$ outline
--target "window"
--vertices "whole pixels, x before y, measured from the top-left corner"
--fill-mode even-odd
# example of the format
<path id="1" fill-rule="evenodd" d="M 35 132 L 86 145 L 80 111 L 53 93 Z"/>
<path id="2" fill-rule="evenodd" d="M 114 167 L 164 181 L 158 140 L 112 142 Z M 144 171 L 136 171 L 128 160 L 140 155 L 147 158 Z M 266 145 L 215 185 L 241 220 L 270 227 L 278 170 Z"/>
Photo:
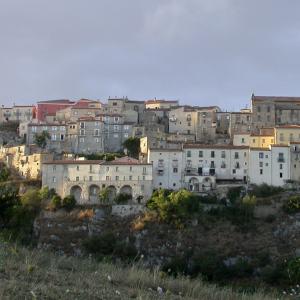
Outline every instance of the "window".
<path id="1" fill-rule="evenodd" d="M 64 141 L 64 134 L 61 134 L 60 136 L 60 140 L 63 141 Z"/>
<path id="2" fill-rule="evenodd" d="M 203 151 L 201 149 L 199 152 L 199 157 L 203 158 L 201 157 L 203 157 Z"/>
<path id="3" fill-rule="evenodd" d="M 54 141 L 56 141 L 56 134 L 52 134 L 51 136 L 51 140 Z"/>
<path id="4" fill-rule="evenodd" d="M 132 175 L 130 175 L 129 178 L 129 180 L 132 180 Z"/>
<path id="5" fill-rule="evenodd" d="M 267 112 L 270 112 L 270 106 L 267 107 Z"/>
<path id="6" fill-rule="evenodd" d="M 93 176 L 89 176 L 89 181 L 93 181 Z"/>
<path id="7" fill-rule="evenodd" d="M 64 126 L 60 126 L 60 131 L 65 131 L 65 127 Z"/>
<path id="8" fill-rule="evenodd" d="M 215 156 L 215 152 L 213 151 L 211 151 L 211 157 L 214 158 Z"/>
<path id="9" fill-rule="evenodd" d="M 263 159 L 264 157 L 264 153 L 263 152 L 259 152 L 259 159 Z"/>
<path id="10" fill-rule="evenodd" d="M 191 151 L 189 149 L 187 152 L 187 157 L 191 157 Z"/>
<path id="11" fill-rule="evenodd" d="M 258 115 L 258 121 L 261 121 L 261 117 L 262 116 Z"/>
<path id="12" fill-rule="evenodd" d="M 56 177 L 52 177 L 52 182 L 55 183 L 56 183 Z"/>
<path id="13" fill-rule="evenodd" d="M 283 173 L 281 172 L 280 171 L 279 177 L 282 178 L 283 177 Z"/>
<path id="14" fill-rule="evenodd" d="M 280 138 L 279 136 L 280 141 L 284 141 L 284 137 L 283 133 L 280 133 Z"/>
<path id="15" fill-rule="evenodd" d="M 89 167 L 91 173 L 93 170 L 93 166 L 91 165 Z"/>
<path id="16" fill-rule="evenodd" d="M 263 162 L 259 162 L 259 167 L 262 168 L 263 166 Z"/>
<path id="17" fill-rule="evenodd" d="M 124 133 L 124 138 L 128 138 L 129 134 L 128 136 L 128 133 Z"/>
<path id="18" fill-rule="evenodd" d="M 259 106 L 257 106 L 257 112 L 261 112 L 261 107 Z"/>
<path id="19" fill-rule="evenodd" d="M 79 181 L 79 177 L 77 175 L 76 180 L 77 181 Z"/>
<path id="20" fill-rule="evenodd" d="M 177 186 L 176 185 L 176 183 L 173 183 L 173 187 Z"/>
<path id="21" fill-rule="evenodd" d="M 109 170 L 109 167 L 106 167 L 106 172 L 110 171 Z"/>
<path id="22" fill-rule="evenodd" d="M 226 152 L 225 151 L 221 151 L 221 158 L 225 158 L 226 156 Z"/>
<path id="23" fill-rule="evenodd" d="M 118 138 L 120 136 L 117 134 L 112 135 L 115 137 L 113 138 Z"/>
<path id="24" fill-rule="evenodd" d="M 254 139 L 252 141 L 254 144 L 256 140 Z"/>
<path id="25" fill-rule="evenodd" d="M 76 169 L 78 172 L 80 169 L 80 168 L 77 164 Z"/>
<path id="26" fill-rule="evenodd" d="M 221 168 L 226 168 L 226 163 L 223 161 L 221 164 Z"/>
<path id="27" fill-rule="evenodd" d="M 119 126 L 118 125 L 114 125 L 114 131 L 117 132 L 119 130 Z"/>
<path id="28" fill-rule="evenodd" d="M 130 165 L 130 171 L 132 171 L 132 167 Z"/>
<path id="29" fill-rule="evenodd" d="M 109 181 L 110 180 L 110 176 L 106 176 L 106 181 Z"/>
<path id="30" fill-rule="evenodd" d="M 79 140 L 80 143 L 84 143 L 84 138 L 82 136 Z"/>
<path id="31" fill-rule="evenodd" d="M 237 152 L 235 152 L 234 158 L 237 159 L 239 158 L 239 153 Z"/>
<path id="32" fill-rule="evenodd" d="M 283 169 L 283 165 L 281 163 L 280 165 L 280 169 Z"/>
<path id="33" fill-rule="evenodd" d="M 268 116 L 267 114 L 267 121 L 270 122 L 270 118 L 271 119 L 269 114 Z"/>
<path id="34" fill-rule="evenodd" d="M 80 135 L 84 136 L 85 134 L 85 129 L 80 129 Z"/>
<path id="35" fill-rule="evenodd" d="M 56 171 L 56 165 L 53 165 L 53 171 Z"/>
<path id="36" fill-rule="evenodd" d="M 97 136 L 99 136 L 99 129 L 95 129 L 94 131 L 94 135 Z"/>
<path id="37" fill-rule="evenodd" d="M 55 127 L 54 125 L 52 128 L 53 131 L 56 131 L 57 129 L 56 125 Z"/>
<path id="38" fill-rule="evenodd" d="M 100 143 L 99 138 L 96 138 L 94 139 L 95 143 L 99 143 L 99 141 Z"/>
<path id="39" fill-rule="evenodd" d="M 178 168 L 173 168 L 173 173 L 178 173 Z"/>
<path id="40" fill-rule="evenodd" d="M 101 122 L 97 121 L 95 123 L 95 127 L 99 127 L 100 123 Z"/>
<path id="41" fill-rule="evenodd" d="M 117 182 L 119 180 L 119 176 L 116 176 L 115 179 Z"/>
<path id="42" fill-rule="evenodd" d="M 246 143 L 245 142 L 245 138 L 242 138 L 241 141 L 242 144 Z"/>
<path id="43" fill-rule="evenodd" d="M 263 169 L 260 169 L 260 175 L 264 174 L 263 173 Z"/>
<path id="44" fill-rule="evenodd" d="M 85 123 L 83 122 L 80 123 L 80 128 L 83 129 L 85 128 Z"/>
<path id="45" fill-rule="evenodd" d="M 278 162 L 284 162 L 284 153 L 279 153 L 278 160 Z"/>
<path id="46" fill-rule="evenodd" d="M 236 170 L 234 168 L 232 171 L 233 174 L 236 174 Z"/>

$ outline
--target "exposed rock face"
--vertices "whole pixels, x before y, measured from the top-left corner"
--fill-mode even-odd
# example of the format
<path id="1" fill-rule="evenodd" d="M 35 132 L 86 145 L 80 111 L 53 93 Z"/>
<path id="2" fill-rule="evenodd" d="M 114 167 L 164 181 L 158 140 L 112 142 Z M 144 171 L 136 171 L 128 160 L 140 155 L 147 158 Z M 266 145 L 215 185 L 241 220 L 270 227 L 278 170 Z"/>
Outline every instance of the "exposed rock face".
<path id="1" fill-rule="evenodd" d="M 259 251 L 269 252 L 272 258 L 284 257 L 292 255 L 300 255 L 300 214 L 291 216 L 281 213 L 276 216 L 276 220 L 271 223 L 266 222 L 265 218 L 256 219 L 254 228 L 245 232 L 228 222 L 221 221 L 213 223 L 190 222 L 191 224 L 182 229 L 177 229 L 173 226 L 150 221 L 142 230 L 134 230 L 132 224 L 135 216 L 123 217 L 112 216 L 110 211 L 99 208 L 87 213 L 82 210 L 76 209 L 69 213 L 63 211 L 42 213 L 35 223 L 35 233 L 38 239 L 38 247 L 52 250 L 73 255 L 83 255 L 81 244 L 86 237 L 102 234 L 111 230 L 119 240 L 125 241 L 133 237 L 136 248 L 143 257 L 147 265 L 159 265 L 175 255 L 182 255 L 188 251 L 200 252 L 206 250 L 218 253 L 233 260 L 237 257 L 255 257 Z"/>

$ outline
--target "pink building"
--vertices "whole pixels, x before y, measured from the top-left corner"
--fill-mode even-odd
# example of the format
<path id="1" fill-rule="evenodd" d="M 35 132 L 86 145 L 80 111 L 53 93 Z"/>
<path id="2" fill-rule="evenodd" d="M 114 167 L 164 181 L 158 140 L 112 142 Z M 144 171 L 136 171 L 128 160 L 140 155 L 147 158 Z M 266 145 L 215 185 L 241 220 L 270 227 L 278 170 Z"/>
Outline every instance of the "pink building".
<path id="1" fill-rule="evenodd" d="M 75 104 L 75 102 L 74 101 L 66 100 L 49 100 L 47 101 L 41 101 L 37 102 L 37 114 L 36 114 L 38 122 L 39 121 L 44 121 L 47 115 L 55 115 L 56 112 L 60 110 L 71 106 Z"/>

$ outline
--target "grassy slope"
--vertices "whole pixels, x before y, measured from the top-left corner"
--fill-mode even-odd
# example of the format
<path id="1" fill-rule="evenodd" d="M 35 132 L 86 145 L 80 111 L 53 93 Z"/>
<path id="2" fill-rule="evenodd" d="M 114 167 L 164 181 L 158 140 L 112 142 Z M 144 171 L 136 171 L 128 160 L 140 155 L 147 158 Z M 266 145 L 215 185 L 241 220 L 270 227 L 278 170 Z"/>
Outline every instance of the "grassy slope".
<path id="1" fill-rule="evenodd" d="M 0 299 L 114 299 L 199 299 L 246 300 L 251 299 L 260 300 L 275 299 L 275 297 L 259 294 L 251 295 L 236 294 L 230 288 L 222 289 L 212 285 L 203 284 L 200 280 L 189 280 L 185 278 L 172 279 L 164 277 L 158 272 L 151 273 L 136 266 L 128 268 L 121 268 L 111 264 L 102 263 L 98 263 L 92 259 L 85 259 L 73 257 L 64 257 L 35 250 L 30 250 L 0 244 Z M 164 291 L 163 295 L 157 292 L 157 287 L 162 287 Z M 111 280 L 107 277 L 110 276 Z"/>

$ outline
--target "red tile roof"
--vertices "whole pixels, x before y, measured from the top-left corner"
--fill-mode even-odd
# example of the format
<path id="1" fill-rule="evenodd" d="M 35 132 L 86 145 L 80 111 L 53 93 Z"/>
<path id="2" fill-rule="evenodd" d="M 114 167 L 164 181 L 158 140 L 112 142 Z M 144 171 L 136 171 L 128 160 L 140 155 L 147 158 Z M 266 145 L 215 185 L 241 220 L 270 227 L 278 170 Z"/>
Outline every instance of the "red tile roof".
<path id="1" fill-rule="evenodd" d="M 239 150 L 245 149 L 249 149 L 249 146 L 238 146 L 230 145 L 224 144 L 226 145 L 206 144 L 184 144 L 183 147 L 185 149 L 203 149 L 201 148 L 208 149 L 235 149 Z"/>

